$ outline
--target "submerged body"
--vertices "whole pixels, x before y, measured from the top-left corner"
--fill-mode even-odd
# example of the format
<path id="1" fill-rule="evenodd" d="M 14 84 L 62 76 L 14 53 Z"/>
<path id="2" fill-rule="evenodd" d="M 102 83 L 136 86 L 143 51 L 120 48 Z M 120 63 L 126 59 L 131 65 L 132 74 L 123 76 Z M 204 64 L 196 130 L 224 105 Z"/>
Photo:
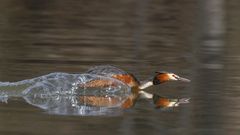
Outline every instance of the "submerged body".
<path id="1" fill-rule="evenodd" d="M 126 101 L 120 106 L 125 109 L 128 108 L 132 107 L 135 103 L 137 98 L 138 98 L 139 94 L 139 87 L 140 83 L 133 75 L 126 72 L 118 68 L 111 66 L 97 66 L 88 70 L 86 73 L 93 74 L 95 74 L 108 77 L 114 78 L 121 81 L 127 85 L 131 88 L 131 92 Z M 99 80 L 99 82 L 97 83 L 93 83 L 93 86 L 91 87 L 100 87 L 98 86 L 104 84 L 108 83 L 107 80 Z M 96 98 L 92 101 L 96 100 L 96 102 L 98 97 L 94 97 Z M 90 81 L 89 83 L 91 83 Z"/>

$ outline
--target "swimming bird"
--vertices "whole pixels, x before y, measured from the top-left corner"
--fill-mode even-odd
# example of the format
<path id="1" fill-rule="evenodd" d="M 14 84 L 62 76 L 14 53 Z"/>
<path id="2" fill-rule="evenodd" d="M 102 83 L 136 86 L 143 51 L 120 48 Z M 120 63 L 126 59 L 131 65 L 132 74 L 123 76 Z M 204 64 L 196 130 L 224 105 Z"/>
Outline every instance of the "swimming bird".
<path id="1" fill-rule="evenodd" d="M 154 76 L 144 81 L 140 82 L 134 75 L 116 67 L 107 65 L 103 65 L 105 66 L 97 66 L 89 69 L 86 73 L 99 75 L 113 78 L 121 81 L 127 85 L 131 88 L 131 93 L 125 101 L 121 104 L 121 108 L 126 109 L 132 107 L 136 102 L 139 97 L 144 98 L 152 98 L 156 107 L 156 108 L 161 107 L 169 107 L 176 106 L 181 103 L 183 103 L 181 99 L 170 99 L 156 95 L 157 94 L 151 94 L 144 91 L 145 89 L 151 87 L 149 86 L 157 85 L 170 81 L 177 81 L 190 82 L 190 80 L 179 76 L 173 73 L 164 71 L 157 71 Z M 109 97 L 89 96 L 85 96 L 80 98 L 80 99 L 88 104 L 96 106 L 105 106 L 112 105 L 118 103 L 117 99 L 113 97 Z M 93 80 L 91 81 L 86 83 L 84 87 L 104 87 L 112 85 L 114 85 L 114 82 L 107 80 Z M 186 102 L 188 101 L 187 99 Z"/>

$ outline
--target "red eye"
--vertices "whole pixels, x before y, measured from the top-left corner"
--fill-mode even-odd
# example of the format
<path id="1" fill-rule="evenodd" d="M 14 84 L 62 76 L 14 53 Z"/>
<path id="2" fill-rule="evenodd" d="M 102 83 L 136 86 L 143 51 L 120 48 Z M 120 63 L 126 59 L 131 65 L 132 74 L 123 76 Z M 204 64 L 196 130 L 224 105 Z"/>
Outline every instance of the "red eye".
<path id="1" fill-rule="evenodd" d="M 177 79 L 178 78 L 180 78 L 178 76 L 173 74 L 172 76 Z"/>

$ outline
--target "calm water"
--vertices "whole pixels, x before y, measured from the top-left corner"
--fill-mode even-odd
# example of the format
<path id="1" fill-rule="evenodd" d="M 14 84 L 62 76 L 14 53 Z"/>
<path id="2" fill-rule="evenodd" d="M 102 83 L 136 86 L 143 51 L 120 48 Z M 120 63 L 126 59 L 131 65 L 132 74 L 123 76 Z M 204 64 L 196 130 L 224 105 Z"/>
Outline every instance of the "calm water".
<path id="1" fill-rule="evenodd" d="M 139 1 L 135 0 L 110 1 L 104 0 L 80 1 L 68 0 L 49 1 L 45 0 L 39 1 L 30 0 L 20 1 L 16 0 L 8 1 L 0 0 L 0 81 L 17 81 L 35 77 L 54 72 L 82 73 L 92 66 L 106 64 L 114 65 L 134 74 L 141 79 L 147 78 L 159 70 L 171 71 L 192 80 L 191 84 L 177 83 L 170 83 L 151 88 L 150 91 L 171 97 L 191 97 L 191 103 L 166 111 L 161 111 L 154 109 L 151 103 L 146 101 L 139 101 L 134 108 L 126 111 L 121 115 L 113 117 L 104 116 L 92 117 L 50 115 L 38 108 L 28 104 L 23 100 L 13 99 L 5 103 L 0 103 L 0 135 L 39 134 L 43 135 L 56 134 L 130 134 L 134 135 L 145 134 L 171 134 L 190 135 L 194 134 L 215 135 L 223 134 L 236 135 L 240 133 L 240 85 L 240 56 L 239 52 L 240 48 L 239 10 L 240 2 L 231 0 L 227 1 L 219 0 L 204 0 L 200 2 L 194 2 L 190 0 L 181 1 L 167 0 L 151 1 L 143 0 Z"/>

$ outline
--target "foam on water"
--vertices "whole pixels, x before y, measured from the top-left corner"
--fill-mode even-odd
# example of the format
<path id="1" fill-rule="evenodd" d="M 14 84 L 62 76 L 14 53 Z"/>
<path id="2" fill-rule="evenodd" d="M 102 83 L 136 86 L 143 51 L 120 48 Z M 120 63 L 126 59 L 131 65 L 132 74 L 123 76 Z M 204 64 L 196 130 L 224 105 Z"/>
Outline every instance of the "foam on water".
<path id="1" fill-rule="evenodd" d="M 3 102 L 7 102 L 7 99 L 14 97 L 18 97 L 23 98 L 30 104 L 36 106 L 45 110 L 49 113 L 65 115 L 102 115 L 112 111 L 114 109 L 119 108 L 122 102 L 124 102 L 130 93 L 130 88 L 122 82 L 112 78 L 98 75 L 88 74 L 79 74 L 57 73 L 52 73 L 47 75 L 27 80 L 16 82 L 0 82 L 0 100 Z M 79 100 L 84 96 L 90 96 L 103 97 L 108 99 L 109 104 L 106 106 L 98 106 L 90 105 L 83 100 Z M 94 81 L 95 80 L 105 80 L 114 83 L 114 85 L 112 85 L 101 87 L 85 87 L 88 82 Z M 112 103 L 111 97 L 118 101 L 117 103 Z"/>

